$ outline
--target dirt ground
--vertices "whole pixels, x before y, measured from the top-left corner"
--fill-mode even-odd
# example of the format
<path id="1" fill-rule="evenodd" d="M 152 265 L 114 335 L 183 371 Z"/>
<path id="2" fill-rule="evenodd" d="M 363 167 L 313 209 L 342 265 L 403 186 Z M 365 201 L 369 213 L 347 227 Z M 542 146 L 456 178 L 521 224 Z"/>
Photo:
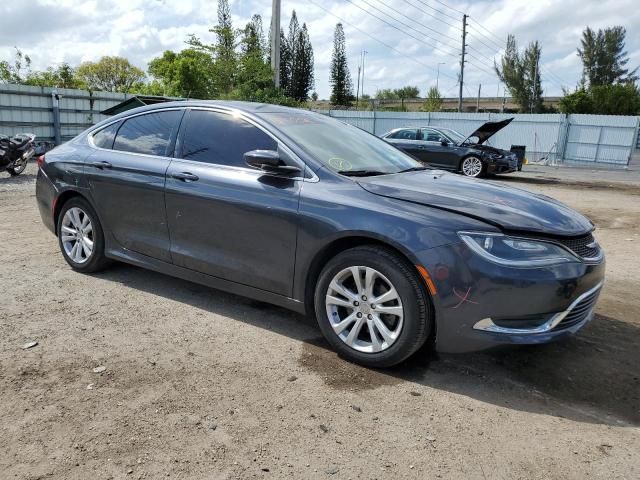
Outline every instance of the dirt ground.
<path id="1" fill-rule="evenodd" d="M 401 367 L 383 371 L 368 370 L 342 361 L 327 346 L 313 321 L 288 311 L 122 264 L 96 275 L 74 274 L 60 255 L 56 240 L 41 223 L 34 198 L 35 165 L 23 174 L 15 179 L 0 175 L 0 478 L 113 479 L 242 479 L 246 478 L 349 479 L 451 478 L 456 479 L 638 479 L 640 472 L 640 187 L 627 185 L 617 189 L 595 181 L 568 185 L 515 175 L 497 180 L 556 197 L 588 215 L 598 225 L 597 236 L 607 253 L 607 281 L 594 321 L 569 341 L 533 348 L 460 356 L 435 355 L 425 351 Z M 39 345 L 25 350 L 21 347 L 32 340 Z M 98 366 L 107 367 L 101 374 L 92 372 Z"/>

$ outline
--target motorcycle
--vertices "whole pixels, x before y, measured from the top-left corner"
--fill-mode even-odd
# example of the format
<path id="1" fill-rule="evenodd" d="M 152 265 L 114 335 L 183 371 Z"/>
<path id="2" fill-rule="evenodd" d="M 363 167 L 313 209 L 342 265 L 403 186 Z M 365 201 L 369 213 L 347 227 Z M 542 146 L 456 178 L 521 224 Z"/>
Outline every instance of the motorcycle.
<path id="1" fill-rule="evenodd" d="M 25 169 L 28 163 L 34 156 L 36 152 L 36 148 L 35 141 L 36 135 L 29 133 L 23 133 L 10 137 L 0 134 L 0 172 L 6 171 L 12 176 L 16 176 L 22 173 Z"/>

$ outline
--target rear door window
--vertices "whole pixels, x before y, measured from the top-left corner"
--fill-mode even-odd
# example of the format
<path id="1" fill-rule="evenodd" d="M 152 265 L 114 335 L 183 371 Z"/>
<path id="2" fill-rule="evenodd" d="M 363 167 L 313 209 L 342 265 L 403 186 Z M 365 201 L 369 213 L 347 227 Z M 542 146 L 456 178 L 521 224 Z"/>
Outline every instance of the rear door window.
<path id="1" fill-rule="evenodd" d="M 395 132 L 389 136 L 389 138 L 407 140 L 416 140 L 417 136 L 417 131 L 413 129 L 404 129 L 396 132 Z"/>
<path id="2" fill-rule="evenodd" d="M 172 132 L 173 132 L 182 113 L 180 110 L 171 110 L 137 116 L 124 121 L 124 122 L 118 131 L 113 145 L 113 149 L 122 151 L 159 156 L 168 156 L 167 150 L 170 143 Z"/>
<path id="3" fill-rule="evenodd" d="M 248 167 L 244 159 L 244 153 L 253 150 L 277 150 L 278 146 L 275 140 L 258 128 L 245 120 L 229 114 L 204 110 L 193 110 L 188 113 L 185 130 L 182 140 L 182 158 L 206 163 L 239 167 Z"/>

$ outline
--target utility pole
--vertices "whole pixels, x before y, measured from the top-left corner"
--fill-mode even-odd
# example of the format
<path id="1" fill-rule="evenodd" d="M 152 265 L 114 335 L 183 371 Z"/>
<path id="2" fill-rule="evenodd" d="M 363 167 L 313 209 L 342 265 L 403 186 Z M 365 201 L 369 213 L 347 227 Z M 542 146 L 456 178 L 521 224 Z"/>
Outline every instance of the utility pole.
<path id="1" fill-rule="evenodd" d="M 476 113 L 479 113 L 480 100 L 481 92 L 481 85 L 480 83 L 478 89 L 477 104 L 476 109 Z"/>
<path id="2" fill-rule="evenodd" d="M 281 0 L 272 0 L 272 10 L 271 33 L 271 65 L 273 72 L 274 84 L 276 89 L 280 88 L 280 34 L 281 26 L 280 28 L 281 12 Z"/>
<path id="3" fill-rule="evenodd" d="M 463 101 L 463 95 L 464 73 L 465 58 L 466 48 L 466 39 L 467 15 L 463 13 L 463 15 L 462 45 L 461 60 L 460 64 L 459 93 L 458 111 L 462 113 Z"/>

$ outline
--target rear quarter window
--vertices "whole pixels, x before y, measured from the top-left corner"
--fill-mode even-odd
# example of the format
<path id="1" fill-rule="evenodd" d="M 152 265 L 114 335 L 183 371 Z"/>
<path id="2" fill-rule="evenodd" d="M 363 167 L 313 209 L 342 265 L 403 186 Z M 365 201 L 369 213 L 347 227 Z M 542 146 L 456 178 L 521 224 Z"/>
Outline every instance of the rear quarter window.
<path id="1" fill-rule="evenodd" d="M 125 120 L 118 131 L 112 149 L 122 151 L 159 156 L 166 156 L 172 133 L 173 132 L 182 113 L 180 110 L 172 110 L 141 115 Z"/>
<path id="2" fill-rule="evenodd" d="M 122 122 L 117 122 L 104 128 L 93 134 L 93 142 L 96 147 L 107 149 L 112 149 L 116 133 L 121 123 Z"/>

